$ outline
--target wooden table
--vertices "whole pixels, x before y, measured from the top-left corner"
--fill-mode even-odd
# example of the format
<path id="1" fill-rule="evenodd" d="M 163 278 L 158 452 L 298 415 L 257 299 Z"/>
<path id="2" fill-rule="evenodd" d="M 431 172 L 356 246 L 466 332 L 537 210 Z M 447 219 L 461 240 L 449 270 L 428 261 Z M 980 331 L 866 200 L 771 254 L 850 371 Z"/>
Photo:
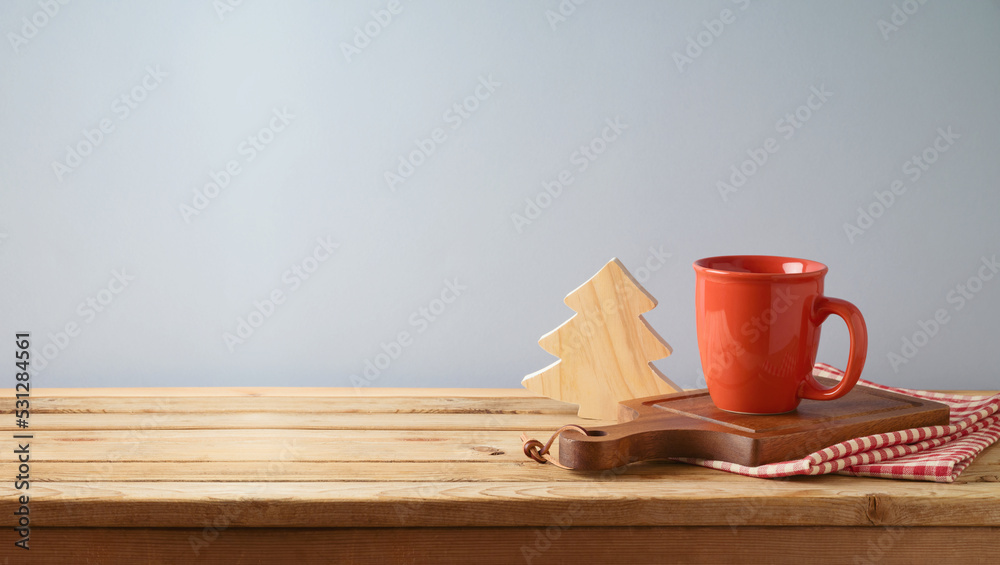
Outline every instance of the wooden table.
<path id="1" fill-rule="evenodd" d="M 831 476 L 762 481 L 682 464 L 642 463 L 621 472 L 580 474 L 527 460 L 521 451 L 520 431 L 542 439 L 562 424 L 579 422 L 572 407 L 516 389 L 140 388 L 134 389 L 40 389 L 32 392 L 30 430 L 15 429 L 11 393 L 1 399 L 5 411 L 0 506 L 4 527 L 0 564 L 13 563 L 406 563 L 410 562 L 523 563 L 724 563 L 836 563 L 999 562 L 1000 551 L 1000 448 L 985 451 L 955 485 Z M 30 433 L 30 551 L 14 548 L 16 511 L 14 433 Z"/>

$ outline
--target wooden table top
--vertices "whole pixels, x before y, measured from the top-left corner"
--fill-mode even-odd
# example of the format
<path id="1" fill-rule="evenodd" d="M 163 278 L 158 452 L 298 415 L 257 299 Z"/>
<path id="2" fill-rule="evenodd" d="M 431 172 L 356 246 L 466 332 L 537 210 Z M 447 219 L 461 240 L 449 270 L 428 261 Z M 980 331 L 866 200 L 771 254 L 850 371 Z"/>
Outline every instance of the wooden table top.
<path id="1" fill-rule="evenodd" d="M 519 433 L 545 440 L 557 427 L 570 423 L 595 424 L 575 417 L 575 407 L 517 389 L 156 388 L 39 389 L 32 391 L 30 429 L 14 428 L 13 396 L 0 397 L 7 417 L 0 422 L 5 432 L 0 467 L 6 479 L 16 474 L 13 433 L 31 433 L 30 506 L 32 528 L 203 528 L 222 523 L 224 528 L 308 528 L 547 527 L 560 522 L 574 527 L 737 526 L 955 526 L 1000 527 L 1000 450 L 995 445 L 982 453 L 955 484 L 945 484 L 839 476 L 797 477 L 784 480 L 754 479 L 678 463 L 648 463 L 629 466 L 625 472 L 578 473 L 527 460 L 522 451 Z M 11 509 L 19 493 L 7 479 L 0 482 L 0 506 L 3 526 L 16 525 Z"/>

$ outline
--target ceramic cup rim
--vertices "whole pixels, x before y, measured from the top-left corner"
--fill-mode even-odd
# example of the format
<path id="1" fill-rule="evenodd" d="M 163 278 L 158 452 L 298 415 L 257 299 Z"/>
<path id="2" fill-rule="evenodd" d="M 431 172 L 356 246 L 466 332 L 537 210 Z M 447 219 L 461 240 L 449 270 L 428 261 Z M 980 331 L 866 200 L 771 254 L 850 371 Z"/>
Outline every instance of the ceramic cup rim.
<path id="1" fill-rule="evenodd" d="M 694 262 L 693 267 L 700 274 L 739 280 L 783 280 L 822 277 L 829 270 L 826 265 L 818 261 L 794 257 L 767 255 L 725 255 L 702 258 Z M 772 271 L 750 272 L 728 269 L 721 265 L 727 263 L 746 262 L 744 261 L 776 263 L 800 263 L 803 267 L 803 272 L 782 272 Z"/>

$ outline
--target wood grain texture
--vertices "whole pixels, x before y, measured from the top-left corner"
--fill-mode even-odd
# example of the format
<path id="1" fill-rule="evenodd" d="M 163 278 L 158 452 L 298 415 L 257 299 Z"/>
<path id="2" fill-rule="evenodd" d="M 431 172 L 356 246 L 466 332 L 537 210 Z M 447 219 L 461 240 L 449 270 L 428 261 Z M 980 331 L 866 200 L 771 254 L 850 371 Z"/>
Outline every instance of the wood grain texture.
<path id="1" fill-rule="evenodd" d="M 723 526 L 735 524 L 841 526 L 1000 526 L 1000 500 L 995 483 L 968 483 L 961 485 L 929 485 L 914 489 L 912 483 L 878 488 L 847 477 L 802 478 L 763 485 L 761 480 L 673 482 L 668 475 L 618 483 L 611 478 L 579 483 L 560 481 L 336 481 L 270 481 L 270 476 L 283 474 L 281 463 L 261 467 L 262 474 L 257 481 L 149 482 L 98 481 L 86 482 L 40 482 L 32 484 L 32 523 L 39 526 L 148 527 L 205 526 L 224 512 L 234 527 L 410 527 L 549 526 L 553 516 L 572 512 L 578 525 L 599 526 L 700 525 Z M 13 514 L 4 517 L 4 525 L 13 525 Z"/>
<path id="2" fill-rule="evenodd" d="M 608 426 L 589 426 L 585 435 L 573 429 L 560 436 L 560 464 L 574 469 L 585 470 L 608 469 L 635 462 L 679 457 L 721 460 L 748 466 L 754 466 L 798 459 L 831 445 L 855 438 L 907 429 L 946 424 L 950 421 L 948 405 L 866 387 L 857 387 L 836 401 L 803 400 L 795 411 L 772 415 L 750 415 L 727 412 L 716 408 L 706 389 L 626 401 L 620 404 L 619 424 Z M 837 383 L 832 379 L 819 378 L 827 388 Z"/>
<path id="3" fill-rule="evenodd" d="M 413 398 L 438 397 L 443 398 L 507 398 L 511 397 L 534 398 L 534 394 L 523 389 L 503 388 L 424 388 L 362 387 L 289 387 L 148 387 L 44 388 L 32 388 L 32 395 L 48 398 L 95 398 L 116 397 L 120 398 L 207 397 L 244 397 L 277 398 L 291 397 L 340 398 L 398 397 Z M 14 398 L 14 388 L 5 388 L 0 391 L 0 398 Z"/>
<path id="4" fill-rule="evenodd" d="M 539 340 L 539 346 L 561 359 L 548 367 L 525 377 L 521 384 L 528 389 L 548 397 L 579 405 L 578 415 L 583 418 L 614 419 L 618 411 L 617 403 L 625 400 L 680 391 L 680 387 L 665 377 L 651 362 L 671 355 L 672 349 L 640 315 L 654 308 L 657 302 L 634 278 L 618 259 L 613 259 L 593 277 L 568 295 L 564 303 L 578 313 Z"/>
<path id="5" fill-rule="evenodd" d="M 344 412 L 296 412 L 278 413 L 269 411 L 229 412 L 212 413 L 208 412 L 86 413 L 57 413 L 32 415 L 31 430 L 117 430 L 180 429 L 199 430 L 231 429 L 392 430 L 532 430 L 537 431 L 552 430 L 570 421 L 589 422 L 569 415 L 537 413 L 520 414 L 483 412 L 477 413 L 407 413 L 404 408 L 401 412 L 384 413 Z M 0 423 L 0 431 L 14 431 L 18 430 L 12 417 Z"/>
<path id="6" fill-rule="evenodd" d="M 575 526 L 569 516 L 562 523 L 546 528 L 429 528 L 261 529 L 233 528 L 220 521 L 215 527 L 174 529 L 40 528 L 32 532 L 33 549 L 15 562 L 31 565 L 65 565 L 67 554 L 75 557 L 72 563 L 184 563 L 221 564 L 295 563 L 299 565 L 338 563 L 474 563 L 478 565 L 627 563 L 636 565 L 674 563 L 703 564 L 737 563 L 752 565 L 812 565 L 941 563 L 940 556 L 968 565 L 993 564 L 1000 551 L 1000 528 L 878 528 L 660 527 L 609 528 Z"/>
<path id="7" fill-rule="evenodd" d="M 146 563 L 309 561 L 371 563 L 468 561 L 474 548 L 490 547 L 476 562 L 524 562 L 520 547 L 540 533 L 560 531 L 558 539 L 534 563 L 585 562 L 663 562 L 672 556 L 682 562 L 746 562 L 743 547 L 767 553 L 766 562 L 802 562 L 801 548 L 878 543 L 885 526 L 900 527 L 895 547 L 931 558 L 934 539 L 968 539 L 969 543 L 946 545 L 947 555 L 974 564 L 977 555 L 995 555 L 995 528 L 1000 527 L 1000 448 L 990 447 L 967 469 L 957 484 L 941 484 L 836 476 L 759 480 L 677 463 L 650 462 L 605 472 L 570 472 L 530 461 L 520 452 L 519 432 L 534 426 L 539 437 L 566 423 L 612 424 L 579 419 L 566 404 L 509 390 L 479 399 L 463 390 L 408 398 L 398 391 L 317 390 L 313 397 L 288 396 L 283 389 L 257 389 L 230 395 L 219 389 L 201 398 L 191 389 L 158 397 L 143 389 L 94 389 L 92 397 L 50 389 L 48 396 L 32 391 L 40 409 L 32 415 L 31 466 L 32 558 L 0 545 L 0 563 Z M 13 483 L 0 481 L 0 526 L 13 527 Z M 0 474 L 11 478 L 17 473 L 13 457 L 0 457 Z M 16 445 L 9 431 L 0 436 L 0 452 L 11 454 Z M 213 538 L 194 555 L 190 536 Z M 236 404 L 213 411 L 228 398 Z M 299 399 L 309 412 L 295 412 Z"/>
<path id="8" fill-rule="evenodd" d="M 122 396 L 94 397 L 52 397 L 33 395 L 31 406 L 33 414 L 104 414 L 127 413 L 131 414 L 168 412 L 183 413 L 201 413 L 210 412 L 214 414 L 240 412 L 281 413 L 300 413 L 335 412 L 340 414 L 407 413 L 445 414 L 452 413 L 468 414 L 476 412 L 492 414 L 552 414 L 575 415 L 577 409 L 565 403 L 549 399 L 541 399 L 527 390 L 524 397 L 462 397 L 350 396 L 270 397 L 266 396 L 204 397 L 126 397 Z M 14 410 L 15 398 L 0 398 L 0 410 L 9 411 Z"/>

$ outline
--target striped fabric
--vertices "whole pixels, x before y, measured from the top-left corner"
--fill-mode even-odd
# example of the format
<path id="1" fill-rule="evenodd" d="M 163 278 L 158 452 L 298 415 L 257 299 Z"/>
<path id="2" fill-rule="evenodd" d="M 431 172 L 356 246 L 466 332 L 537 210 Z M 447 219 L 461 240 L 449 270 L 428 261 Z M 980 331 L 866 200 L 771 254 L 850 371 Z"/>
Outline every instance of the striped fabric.
<path id="1" fill-rule="evenodd" d="M 721 461 L 683 458 L 676 460 L 752 477 L 775 478 L 797 475 L 816 475 L 834 473 L 849 475 L 952 483 L 981 451 L 1000 439 L 1000 394 L 992 396 L 964 396 L 889 387 L 861 380 L 860 385 L 936 401 L 948 405 L 951 411 L 949 425 L 927 427 L 874 435 L 846 441 L 813 453 L 799 460 L 749 467 Z M 844 372 L 825 364 L 817 364 L 814 369 L 814 376 L 841 378 Z"/>

